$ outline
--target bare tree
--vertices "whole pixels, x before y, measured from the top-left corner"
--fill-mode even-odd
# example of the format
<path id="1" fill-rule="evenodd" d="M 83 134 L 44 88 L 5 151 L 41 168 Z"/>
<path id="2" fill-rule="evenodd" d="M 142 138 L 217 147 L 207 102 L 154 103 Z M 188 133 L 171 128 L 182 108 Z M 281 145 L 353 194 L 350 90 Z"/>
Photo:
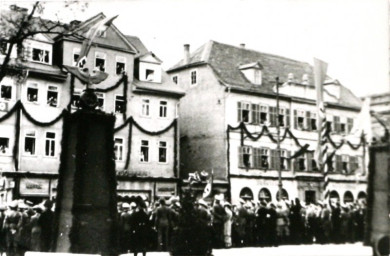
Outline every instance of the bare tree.
<path id="1" fill-rule="evenodd" d="M 9 9 L 1 12 L 0 19 L 0 54 L 4 56 L 2 61 L 0 64 L 0 83 L 5 76 L 22 76 L 26 71 L 26 66 L 24 63 L 27 61 L 29 53 L 25 50 L 24 45 L 25 40 L 31 38 L 39 34 L 54 35 L 73 36 L 82 40 L 83 36 L 73 31 L 72 26 L 58 21 L 48 20 L 41 18 L 45 8 L 45 4 L 38 1 L 32 5 L 31 9 L 23 8 L 12 4 Z M 81 3 L 76 0 L 64 1 L 64 8 L 72 8 L 73 5 Z M 16 57 L 14 61 L 11 55 L 16 47 Z M 86 8 L 85 4 L 82 8 Z"/>

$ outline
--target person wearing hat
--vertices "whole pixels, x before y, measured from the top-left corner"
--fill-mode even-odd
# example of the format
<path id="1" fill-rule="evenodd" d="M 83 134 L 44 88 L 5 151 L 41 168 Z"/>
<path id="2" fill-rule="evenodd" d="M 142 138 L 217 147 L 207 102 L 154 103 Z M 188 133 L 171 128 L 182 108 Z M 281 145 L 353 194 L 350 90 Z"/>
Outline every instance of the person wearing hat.
<path id="1" fill-rule="evenodd" d="M 261 246 L 265 246 L 266 243 L 267 231 L 265 228 L 266 224 L 267 208 L 267 204 L 265 200 L 261 200 L 260 203 L 259 207 L 256 212 L 255 218 L 256 224 L 256 228 L 255 232 L 257 236 L 256 238 L 257 244 L 257 245 Z"/>
<path id="2" fill-rule="evenodd" d="M 16 201 L 12 201 L 8 206 L 10 211 L 6 212 L 6 213 L 4 221 L 3 229 L 5 232 L 6 243 L 6 247 L 7 255 L 13 255 L 19 252 L 18 242 L 17 239 L 19 228 L 21 226 L 22 220 L 22 214 L 17 210 L 18 208 L 18 202 Z"/>
<path id="3" fill-rule="evenodd" d="M 216 195 L 215 197 L 214 204 L 212 209 L 213 223 L 214 236 L 213 241 L 213 248 L 223 248 L 224 246 L 224 238 L 223 234 L 224 222 L 226 217 L 226 213 L 222 205 L 221 206 L 221 202 L 223 199 L 222 195 Z"/>
<path id="4" fill-rule="evenodd" d="M 31 215 L 30 222 L 31 231 L 30 236 L 30 250 L 33 251 L 40 251 L 40 243 L 41 229 L 39 225 L 38 226 L 38 221 L 43 210 L 39 205 L 37 205 L 32 208 L 32 209 L 34 213 L 35 214 Z"/>
<path id="5" fill-rule="evenodd" d="M 122 205 L 122 213 L 120 214 L 119 221 L 120 238 L 121 244 L 120 242 L 121 250 L 122 252 L 126 252 L 131 249 L 130 248 L 130 220 L 131 216 L 130 209 L 131 207 L 129 203 L 125 202 Z"/>
<path id="6" fill-rule="evenodd" d="M 139 195 L 136 199 L 136 207 L 135 211 L 131 214 L 130 221 L 131 233 L 130 231 L 131 250 L 134 254 L 134 256 L 137 256 L 138 252 L 141 252 L 143 256 L 145 256 L 148 248 L 150 239 L 149 240 L 150 228 L 149 221 L 149 217 L 146 212 L 146 207 L 145 203 Z"/>
<path id="7" fill-rule="evenodd" d="M 205 242 L 205 246 L 207 247 L 208 254 L 206 255 L 211 255 L 212 247 L 212 232 L 213 232 L 211 224 L 211 214 L 209 210 L 209 206 L 207 202 L 203 199 L 199 199 L 197 203 L 196 214 L 198 218 L 198 224 L 200 228 L 201 232 L 200 237 L 202 237 Z"/>
<path id="8" fill-rule="evenodd" d="M 44 210 L 41 215 L 38 221 L 39 226 L 41 227 L 41 251 L 45 252 L 49 252 L 51 248 L 52 244 L 53 234 L 54 214 L 52 210 L 51 209 L 53 205 L 52 201 L 47 199 L 44 203 Z"/>
<path id="9" fill-rule="evenodd" d="M 240 198 L 239 201 L 239 205 L 237 209 L 236 226 L 237 238 L 236 245 L 240 247 L 245 246 L 247 241 L 246 240 L 247 236 L 246 233 L 248 216 L 248 212 L 246 208 L 247 203 L 244 199 Z"/>

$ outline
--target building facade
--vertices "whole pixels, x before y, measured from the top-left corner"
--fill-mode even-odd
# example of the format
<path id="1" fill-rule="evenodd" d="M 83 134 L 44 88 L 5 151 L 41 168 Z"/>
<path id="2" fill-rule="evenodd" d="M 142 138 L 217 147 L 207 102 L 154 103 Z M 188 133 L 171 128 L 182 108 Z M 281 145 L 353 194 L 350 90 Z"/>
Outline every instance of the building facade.
<path id="1" fill-rule="evenodd" d="M 121 199 L 142 194 L 151 200 L 157 197 L 166 197 L 176 194 L 179 179 L 178 168 L 179 133 L 178 129 L 177 110 L 179 99 L 184 95 L 184 91 L 171 81 L 161 66 L 161 60 L 146 48 L 138 37 L 123 35 L 113 24 L 105 32 L 99 33 L 88 55 L 87 69 L 91 70 L 98 69 L 108 73 L 108 78 L 99 84 L 93 86 L 98 98 L 98 109 L 116 117 L 114 143 L 118 195 Z M 0 168 L 3 176 L 2 203 L 17 198 L 26 199 L 36 204 L 46 198 L 55 198 L 61 150 L 62 126 L 62 117 L 66 111 L 75 112 L 79 107 L 79 99 L 85 87 L 77 78 L 72 77 L 65 67 L 75 65 L 80 52 L 82 41 L 68 35 L 39 35 L 26 41 L 25 48 L 27 58 L 25 63 L 27 72 L 21 81 L 11 77 L 6 77 L 1 81 L 0 116 Z M 83 22 L 73 21 L 70 26 L 75 33 L 84 34 L 92 26 L 106 17 L 101 13 Z"/>
<path id="2" fill-rule="evenodd" d="M 190 172 L 201 171 L 214 172 L 214 193 L 222 192 L 236 204 L 240 198 L 254 201 L 267 200 L 276 200 L 278 196 L 277 145 L 276 119 L 279 119 L 280 130 L 283 197 L 290 200 L 297 198 L 307 202 L 322 200 L 324 174 L 317 169 L 314 152 L 318 142 L 317 112 L 315 99 L 316 93 L 312 76 L 312 67 L 305 63 L 270 54 L 266 54 L 240 47 L 210 41 L 190 54 L 189 45 L 185 45 L 183 60 L 167 71 L 174 82 L 185 90 L 186 94 L 180 101 L 181 137 L 181 177 L 186 178 Z M 350 202 L 366 196 L 366 174 L 363 141 L 359 138 L 347 136 L 361 107 L 361 101 L 337 81 L 328 78 L 325 84 L 325 93 L 327 124 L 331 130 L 328 141 L 329 153 L 327 160 L 330 182 L 328 186 L 331 198 L 344 202 Z M 278 76 L 283 83 L 280 87 L 279 113 L 276 113 L 276 105 L 275 80 Z"/>
<path id="3" fill-rule="evenodd" d="M 379 94 L 367 96 L 370 100 L 370 110 L 374 112 L 377 118 L 373 117 L 372 118 L 372 127 L 373 137 L 379 140 L 385 136 L 385 127 L 384 129 L 383 124 L 387 124 L 387 129 L 389 129 L 390 121 L 390 93 L 381 93 L 383 94 Z M 379 123 L 378 119 L 379 119 L 384 122 L 382 124 Z"/>

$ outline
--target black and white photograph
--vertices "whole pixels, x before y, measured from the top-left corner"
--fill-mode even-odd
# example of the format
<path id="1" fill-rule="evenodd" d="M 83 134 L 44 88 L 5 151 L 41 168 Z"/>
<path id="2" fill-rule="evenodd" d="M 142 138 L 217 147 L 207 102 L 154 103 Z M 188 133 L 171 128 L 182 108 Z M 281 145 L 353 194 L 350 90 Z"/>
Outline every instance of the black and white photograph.
<path id="1" fill-rule="evenodd" d="M 300 256 L 390 256 L 390 0 L 45 0 L 0 0 L 0 256 L 93 256 L 231 256 L 235 255 Z"/>

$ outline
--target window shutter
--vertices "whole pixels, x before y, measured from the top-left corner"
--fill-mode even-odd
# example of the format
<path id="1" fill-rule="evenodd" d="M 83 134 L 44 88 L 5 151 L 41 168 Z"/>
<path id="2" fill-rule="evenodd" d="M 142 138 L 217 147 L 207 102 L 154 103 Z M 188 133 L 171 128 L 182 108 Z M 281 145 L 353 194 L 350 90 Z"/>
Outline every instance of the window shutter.
<path id="1" fill-rule="evenodd" d="M 290 109 L 286 109 L 286 118 L 285 116 L 286 120 L 286 127 L 290 127 Z"/>
<path id="2" fill-rule="evenodd" d="M 242 106 L 241 102 L 237 102 L 237 112 L 238 110 L 237 114 L 238 113 L 237 117 L 237 121 L 240 122 L 242 121 L 241 114 L 242 110 Z"/>
<path id="3" fill-rule="evenodd" d="M 306 163 L 307 167 L 307 171 L 313 171 L 312 161 L 313 157 L 312 153 L 311 152 L 307 152 L 306 155 L 307 165 Z"/>
<path id="4" fill-rule="evenodd" d="M 350 133 L 353 127 L 353 122 L 354 122 L 353 118 L 347 118 L 347 127 L 348 125 L 347 129 L 348 133 Z"/>
<path id="5" fill-rule="evenodd" d="M 336 155 L 336 172 L 341 172 L 342 170 L 342 159 L 341 155 Z"/>
<path id="6" fill-rule="evenodd" d="M 312 130 L 311 123 L 311 115 L 310 111 L 306 111 L 306 129 L 310 131 Z"/>
<path id="7" fill-rule="evenodd" d="M 333 157 L 330 157 L 331 153 L 327 153 L 326 163 L 328 168 L 328 172 L 332 172 L 334 171 L 333 162 Z"/>
<path id="8" fill-rule="evenodd" d="M 295 172 L 299 171 L 299 159 L 297 158 L 295 158 L 293 162 L 293 171 Z"/>
<path id="9" fill-rule="evenodd" d="M 272 150 L 271 148 L 270 153 L 270 168 L 271 170 L 275 170 L 277 169 L 276 162 L 276 150 Z"/>
<path id="10" fill-rule="evenodd" d="M 259 153 L 258 148 L 253 148 L 253 167 L 255 168 L 259 168 Z"/>
<path id="11" fill-rule="evenodd" d="M 239 162 L 238 166 L 242 168 L 244 167 L 244 163 L 243 156 L 244 155 L 243 152 L 243 147 L 240 146 L 238 152 L 238 156 Z"/>
<path id="12" fill-rule="evenodd" d="M 297 129 L 298 125 L 297 126 L 298 123 L 298 119 L 297 110 L 294 110 L 294 129 Z"/>
<path id="13" fill-rule="evenodd" d="M 252 110 L 252 123 L 254 124 L 258 124 L 258 113 L 257 106 L 259 105 L 255 104 L 251 104 Z"/>
<path id="14" fill-rule="evenodd" d="M 269 107 L 270 121 L 270 126 L 276 126 L 276 108 L 274 107 Z"/>
<path id="15" fill-rule="evenodd" d="M 288 171 L 290 171 L 291 167 L 291 159 L 289 159 L 291 156 L 291 151 L 286 151 L 286 158 L 287 156 L 286 162 L 285 164 Z"/>
<path id="16" fill-rule="evenodd" d="M 334 126 L 334 130 L 336 133 L 340 133 L 340 118 L 341 117 L 337 116 L 332 117 L 334 118 L 334 123 L 333 121 Z"/>

